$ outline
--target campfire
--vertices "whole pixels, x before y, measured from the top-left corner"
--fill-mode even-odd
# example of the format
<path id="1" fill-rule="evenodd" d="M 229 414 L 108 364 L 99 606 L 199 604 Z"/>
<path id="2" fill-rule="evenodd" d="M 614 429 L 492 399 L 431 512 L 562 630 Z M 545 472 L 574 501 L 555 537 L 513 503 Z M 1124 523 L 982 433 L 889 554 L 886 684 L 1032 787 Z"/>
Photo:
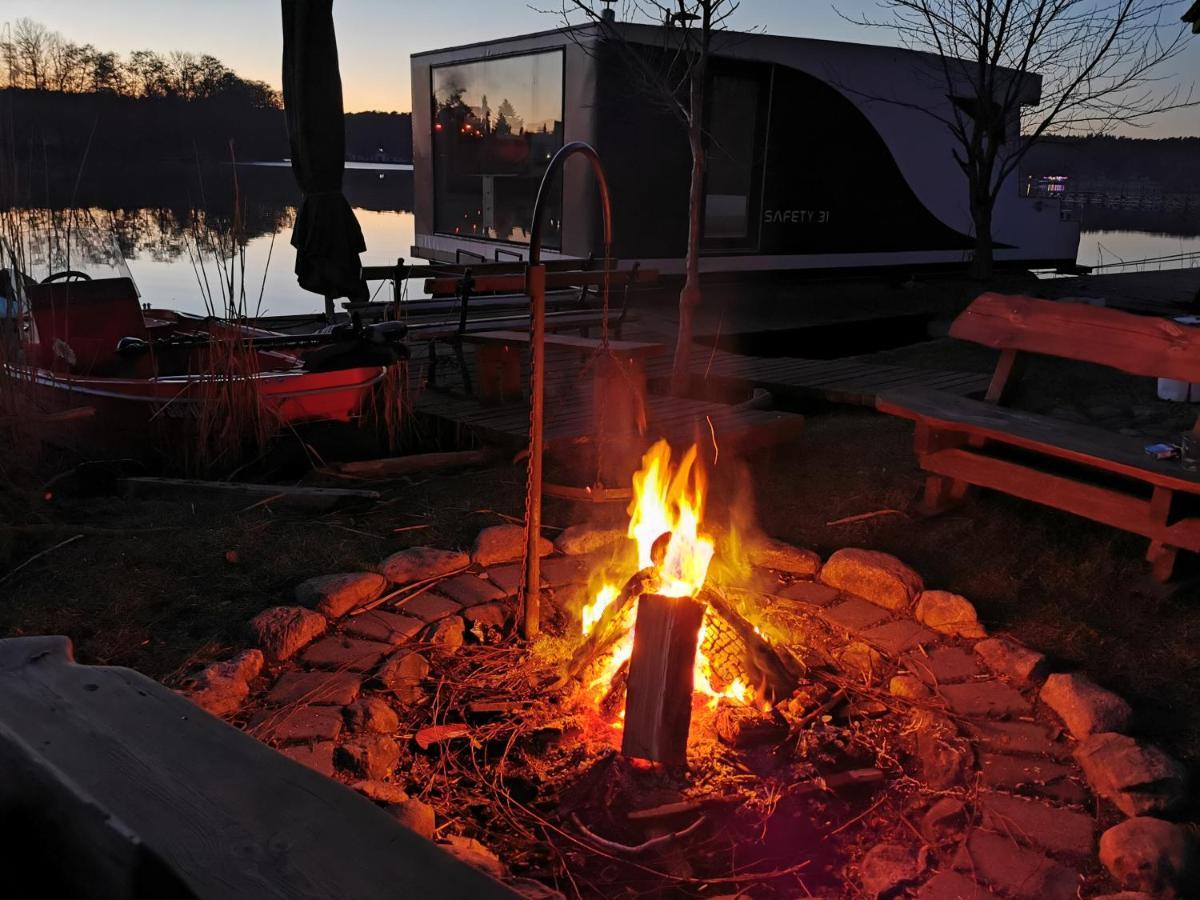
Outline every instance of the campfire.
<path id="1" fill-rule="evenodd" d="M 627 699 L 611 724 L 623 732 L 622 751 L 627 756 L 682 766 L 693 707 L 703 705 L 712 711 L 723 703 L 749 707 L 760 697 L 767 710 L 765 678 L 752 687 L 745 655 L 748 642 L 763 655 L 779 655 L 768 646 L 760 631 L 735 611 L 718 586 L 709 584 L 717 542 L 704 528 L 706 481 L 695 444 L 676 461 L 669 443 L 658 441 L 643 457 L 641 469 L 634 475 L 627 538 L 635 544 L 635 555 L 623 555 L 636 561 L 636 569 L 619 585 L 607 570 L 600 575 L 601 584 L 580 612 L 583 643 L 574 655 L 567 674 L 577 675 L 582 666 L 592 663 L 593 673 L 586 687 L 600 716 L 613 716 L 620 693 Z M 725 571 L 748 570 L 745 560 L 728 560 Z M 736 534 L 725 544 L 737 549 Z"/>
<path id="2" fill-rule="evenodd" d="M 543 631 L 533 643 L 513 639 L 524 529 L 514 524 L 484 527 L 470 551 L 415 546 L 392 554 L 374 572 L 318 577 L 297 589 L 317 610 L 281 606 L 255 619 L 264 648 L 201 672 L 192 697 L 300 761 L 352 785 L 409 826 L 537 897 L 547 884 L 570 896 L 845 896 L 852 885 L 865 896 L 893 896 L 929 884 L 953 897 L 971 877 L 1024 897 L 1002 859 L 995 817 L 1050 817 L 1080 839 L 1070 852 L 1087 856 L 1092 822 L 1070 808 L 1087 799 L 1056 724 L 1035 701 L 1038 655 L 986 634 L 965 597 L 925 588 L 920 576 L 896 557 L 870 550 L 840 549 L 828 557 L 756 534 L 729 476 L 702 447 L 674 448 L 660 441 L 647 449 L 631 479 L 631 501 L 615 520 L 576 524 L 541 542 Z M 1075 876 L 1056 859 L 1029 856 L 1030 866 L 1064 885 Z M 266 655 L 270 681 L 256 677 Z"/>

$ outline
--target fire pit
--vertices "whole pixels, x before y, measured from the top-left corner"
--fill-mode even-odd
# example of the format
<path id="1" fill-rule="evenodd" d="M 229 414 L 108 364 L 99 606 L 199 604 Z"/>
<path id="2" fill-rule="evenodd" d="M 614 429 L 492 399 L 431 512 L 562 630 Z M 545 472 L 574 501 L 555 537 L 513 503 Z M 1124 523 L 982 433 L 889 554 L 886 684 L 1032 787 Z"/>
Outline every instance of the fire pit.
<path id="1" fill-rule="evenodd" d="M 252 623 L 264 650 L 210 667 L 196 681 L 192 697 L 294 758 L 347 783 L 420 832 L 530 894 L 608 897 L 622 895 L 870 896 L 1068 898 L 1113 887 L 1096 859 L 1096 826 L 1120 825 L 1117 810 L 1085 811 L 1089 786 L 1127 813 L 1168 810 L 1183 797 L 1182 771 L 1158 751 L 1123 736 L 1130 714 L 1125 702 L 1077 676 L 1050 675 L 1040 654 L 985 633 L 964 597 L 925 588 L 920 577 L 896 558 L 866 550 L 843 549 L 827 558 L 750 533 L 714 515 L 696 447 L 677 455 L 662 442 L 648 449 L 636 476 L 627 520 L 614 528 L 575 525 L 543 545 L 544 632 L 532 646 L 511 639 L 523 541 L 519 525 L 485 528 L 471 553 L 418 547 L 392 554 L 375 573 L 352 573 L 308 581 L 297 590 L 301 605 L 267 610 Z M 1146 767 L 1145 783 L 1113 777 L 1116 755 Z"/>
<path id="2" fill-rule="evenodd" d="M 715 709 L 753 708 L 757 701 L 769 712 L 771 700 L 790 697 L 804 668 L 788 649 L 772 647 L 761 631 L 729 599 L 717 583 L 719 577 L 741 582 L 752 569 L 736 534 L 727 531 L 720 564 L 713 566 L 718 541 L 703 530 L 706 483 L 693 445 L 674 465 L 670 446 L 660 440 L 648 451 L 635 475 L 627 536 L 634 544 L 636 569 L 618 589 L 612 575 L 628 557 L 619 555 L 588 579 L 602 583 L 581 610 L 582 641 L 556 684 L 561 685 L 591 669 L 595 674 L 586 682 L 601 714 L 611 713 L 622 690 L 627 695 L 620 721 L 612 723 L 622 731 L 622 754 L 683 768 L 694 706 Z"/>

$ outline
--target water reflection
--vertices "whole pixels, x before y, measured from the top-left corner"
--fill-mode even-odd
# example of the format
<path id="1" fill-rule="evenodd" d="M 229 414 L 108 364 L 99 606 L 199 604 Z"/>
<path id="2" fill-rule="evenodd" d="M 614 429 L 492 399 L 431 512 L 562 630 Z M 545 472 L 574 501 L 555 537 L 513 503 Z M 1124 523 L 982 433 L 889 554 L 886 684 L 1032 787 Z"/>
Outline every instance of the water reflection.
<path id="1" fill-rule="evenodd" d="M 137 173 L 135 177 L 84 178 L 76 185 L 69 173 L 52 173 L 40 191 L 31 187 L 1 214 L 6 238 L 18 246 L 26 269 L 37 279 L 66 268 L 82 269 L 95 277 L 130 274 L 148 303 L 196 313 L 220 312 L 231 299 L 249 313 L 286 314 L 322 309 L 323 299 L 298 288 L 293 272 L 294 252 L 288 243 L 300 196 L 289 168 L 278 166 L 226 166 L 203 170 L 185 167 Z M 345 192 L 360 221 L 369 250 L 361 257 L 364 264 L 386 264 L 409 255 L 414 238 L 412 173 L 394 168 L 379 170 L 356 168 L 345 172 Z"/>

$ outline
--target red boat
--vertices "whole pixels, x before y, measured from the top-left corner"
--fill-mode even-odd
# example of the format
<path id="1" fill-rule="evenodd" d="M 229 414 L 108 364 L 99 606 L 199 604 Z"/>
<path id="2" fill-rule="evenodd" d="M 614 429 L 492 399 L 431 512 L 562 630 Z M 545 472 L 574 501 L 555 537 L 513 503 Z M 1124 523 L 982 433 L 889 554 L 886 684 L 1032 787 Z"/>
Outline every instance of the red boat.
<path id="1" fill-rule="evenodd" d="M 131 278 L 88 279 L 69 272 L 70 281 L 55 277 L 35 284 L 8 269 L 8 302 L 8 346 L 18 351 L 5 354 L 3 370 L 18 395 L 27 399 L 34 412 L 50 421 L 70 421 L 69 434 L 92 447 L 134 447 L 172 425 L 219 414 L 232 397 L 253 397 L 271 425 L 282 428 L 317 421 L 347 422 L 362 414 L 375 389 L 386 377 L 388 364 L 403 355 L 402 326 L 395 324 L 307 335 L 282 335 L 229 321 L 143 306 Z"/>

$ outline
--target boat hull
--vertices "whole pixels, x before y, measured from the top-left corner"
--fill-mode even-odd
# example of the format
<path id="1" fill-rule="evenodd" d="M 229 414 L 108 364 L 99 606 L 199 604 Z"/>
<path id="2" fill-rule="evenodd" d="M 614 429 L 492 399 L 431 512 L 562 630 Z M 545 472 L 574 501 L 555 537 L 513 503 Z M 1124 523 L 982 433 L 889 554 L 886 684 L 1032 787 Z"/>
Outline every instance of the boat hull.
<path id="1" fill-rule="evenodd" d="M 22 405 L 40 420 L 40 431 L 54 442 L 95 449 L 116 450 L 136 455 L 164 439 L 169 442 L 183 438 L 188 428 L 203 416 L 221 415 L 221 398 L 230 387 L 223 376 L 178 376 L 142 379 L 128 379 L 78 376 L 8 365 L 3 368 L 11 390 L 23 400 Z M 373 366 L 321 372 L 262 372 L 243 380 L 252 387 L 261 412 L 273 428 L 282 429 L 313 422 L 349 422 L 363 414 L 386 374 L 386 368 Z"/>

